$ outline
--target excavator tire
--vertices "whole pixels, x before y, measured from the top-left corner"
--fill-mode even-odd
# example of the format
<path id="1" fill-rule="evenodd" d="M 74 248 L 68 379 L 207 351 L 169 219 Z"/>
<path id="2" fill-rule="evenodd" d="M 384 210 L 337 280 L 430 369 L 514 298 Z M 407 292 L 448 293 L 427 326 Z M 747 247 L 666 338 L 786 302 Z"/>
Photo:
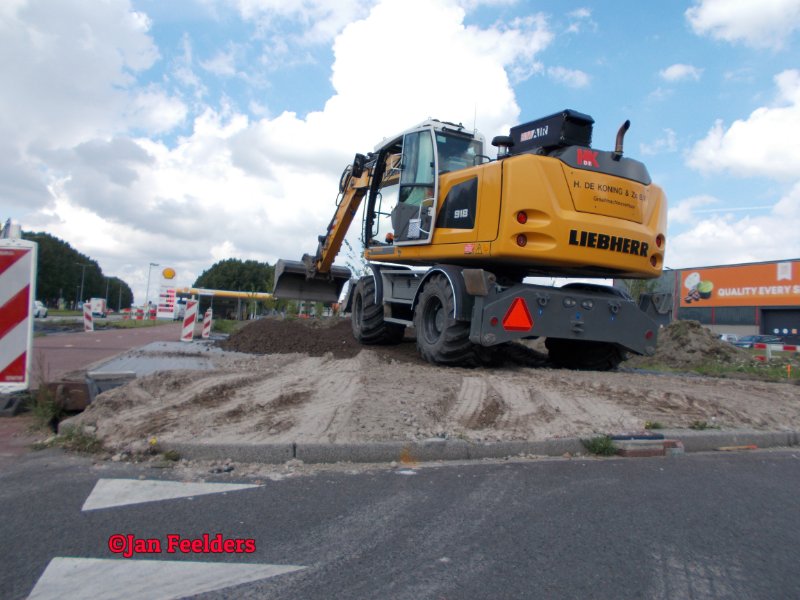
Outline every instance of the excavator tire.
<path id="1" fill-rule="evenodd" d="M 406 327 L 397 324 L 385 322 L 383 316 L 383 305 L 375 303 L 375 283 L 373 277 L 367 276 L 359 279 L 354 292 L 351 319 L 352 330 L 355 338 L 359 343 L 367 345 L 389 345 L 401 343 Z"/>
<path id="2" fill-rule="evenodd" d="M 470 322 L 456 320 L 453 316 L 454 310 L 454 293 L 446 278 L 441 275 L 433 275 L 425 284 L 419 296 L 414 315 L 418 351 L 425 360 L 432 363 L 455 366 L 476 367 L 488 362 L 488 357 L 484 358 L 481 352 L 482 348 L 469 341 Z"/>
<path id="3" fill-rule="evenodd" d="M 546 338 L 545 345 L 549 352 L 549 358 L 557 367 L 579 370 L 585 370 L 606 371 L 615 369 L 625 358 L 624 351 L 614 344 L 602 342 Z"/>

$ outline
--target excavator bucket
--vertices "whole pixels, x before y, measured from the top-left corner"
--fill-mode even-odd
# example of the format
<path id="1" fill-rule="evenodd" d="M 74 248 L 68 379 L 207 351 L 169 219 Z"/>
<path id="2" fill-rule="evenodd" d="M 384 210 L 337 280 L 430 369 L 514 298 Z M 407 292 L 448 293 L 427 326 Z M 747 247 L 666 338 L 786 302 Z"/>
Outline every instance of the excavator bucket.
<path id="1" fill-rule="evenodd" d="M 351 273 L 348 268 L 335 266 L 331 268 L 331 272 L 323 274 L 319 273 L 315 274 L 307 266 L 305 262 L 297 261 L 287 261 L 282 259 L 277 261 L 275 269 L 275 282 L 273 292 L 273 296 L 280 299 L 294 299 L 321 302 L 337 302 L 345 283 L 351 279 Z"/>

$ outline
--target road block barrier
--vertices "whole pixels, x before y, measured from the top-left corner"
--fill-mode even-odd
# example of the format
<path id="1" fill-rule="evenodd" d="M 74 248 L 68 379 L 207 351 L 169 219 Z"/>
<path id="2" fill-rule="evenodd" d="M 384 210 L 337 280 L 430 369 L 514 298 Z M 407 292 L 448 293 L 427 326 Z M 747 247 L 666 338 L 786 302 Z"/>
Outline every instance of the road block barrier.
<path id="1" fill-rule="evenodd" d="M 156 320 L 157 316 L 157 310 L 154 306 L 149 309 L 149 319 L 152 320 Z"/>
<path id="2" fill-rule="evenodd" d="M 91 308 L 91 304 L 87 303 L 83 303 L 83 312 L 84 332 L 94 332 L 94 324 L 92 312 Z"/>
<path id="3" fill-rule="evenodd" d="M 213 313 L 210 307 L 204 314 L 202 333 L 202 339 L 209 339 L 211 331 L 212 325 Z"/>
<path id="4" fill-rule="evenodd" d="M 761 343 L 754 343 L 753 348 L 757 350 L 762 350 L 766 353 L 762 355 L 760 354 L 755 356 L 756 360 L 762 361 L 762 362 L 770 360 L 773 352 L 798 352 L 798 345 L 788 345 Z"/>
<path id="5" fill-rule="evenodd" d="M 140 321 L 144 319 L 144 309 L 142 308 L 137 308 L 136 311 L 136 321 Z"/>
<path id="6" fill-rule="evenodd" d="M 130 320 L 131 318 L 131 309 L 127 308 L 126 309 L 122 309 L 121 314 L 122 312 L 122 319 L 125 320 Z"/>
<path id="7" fill-rule="evenodd" d="M 30 364 L 33 333 L 33 320 L 32 309 L 35 293 L 37 244 L 26 240 L 4 238 L 0 240 L 0 393 L 10 393 L 27 389 L 30 382 Z"/>
<path id="8" fill-rule="evenodd" d="M 181 341 L 190 342 L 193 340 L 195 323 L 196 325 L 199 306 L 199 302 L 196 300 L 187 300 L 181 336 Z"/>

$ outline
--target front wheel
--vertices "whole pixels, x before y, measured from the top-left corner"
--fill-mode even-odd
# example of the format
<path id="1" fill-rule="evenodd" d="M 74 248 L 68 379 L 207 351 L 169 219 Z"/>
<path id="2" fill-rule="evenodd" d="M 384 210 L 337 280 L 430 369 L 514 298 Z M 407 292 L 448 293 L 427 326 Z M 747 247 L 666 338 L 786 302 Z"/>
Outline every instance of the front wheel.
<path id="1" fill-rule="evenodd" d="M 481 364 L 481 349 L 469 340 L 470 322 L 456 320 L 454 316 L 454 293 L 446 277 L 442 275 L 433 275 L 425 284 L 419 296 L 414 315 L 418 351 L 425 360 L 432 363 L 459 366 L 474 367 Z"/>
<path id="2" fill-rule="evenodd" d="M 405 329 L 402 325 L 385 322 L 383 316 L 383 305 L 375 302 L 375 283 L 373 277 L 367 276 L 359 280 L 354 291 L 351 321 L 353 335 L 358 342 L 367 345 L 381 345 L 397 344 L 402 341 Z"/>

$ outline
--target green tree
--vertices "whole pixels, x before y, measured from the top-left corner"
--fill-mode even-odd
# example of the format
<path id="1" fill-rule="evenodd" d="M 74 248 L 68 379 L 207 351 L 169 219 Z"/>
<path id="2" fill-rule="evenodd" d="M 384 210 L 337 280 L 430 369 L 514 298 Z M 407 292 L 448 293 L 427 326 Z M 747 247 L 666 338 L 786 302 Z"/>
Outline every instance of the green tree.
<path id="1" fill-rule="evenodd" d="M 625 285 L 628 292 L 634 301 L 638 303 L 640 297 L 643 293 L 647 293 L 655 291 L 659 280 L 653 279 L 646 280 L 644 279 L 625 279 L 621 280 Z"/>
<path id="2" fill-rule="evenodd" d="M 110 306 L 115 307 L 122 287 L 123 306 L 129 306 L 132 300 L 132 293 L 129 286 L 118 278 L 107 278 L 103 273 L 97 261 L 76 250 L 68 243 L 45 232 L 23 232 L 23 238 L 37 243 L 38 249 L 36 292 L 38 298 L 50 307 L 57 306 L 58 300 L 62 298 L 70 305 L 77 301 L 95 297 L 105 297 L 108 289 Z M 82 282 L 83 286 L 83 298 L 79 299 Z"/>
<path id="3" fill-rule="evenodd" d="M 194 283 L 193 287 L 207 288 L 224 290 L 254 292 L 272 292 L 274 276 L 274 268 L 267 263 L 263 263 L 253 260 L 227 259 L 218 262 L 201 274 Z"/>

